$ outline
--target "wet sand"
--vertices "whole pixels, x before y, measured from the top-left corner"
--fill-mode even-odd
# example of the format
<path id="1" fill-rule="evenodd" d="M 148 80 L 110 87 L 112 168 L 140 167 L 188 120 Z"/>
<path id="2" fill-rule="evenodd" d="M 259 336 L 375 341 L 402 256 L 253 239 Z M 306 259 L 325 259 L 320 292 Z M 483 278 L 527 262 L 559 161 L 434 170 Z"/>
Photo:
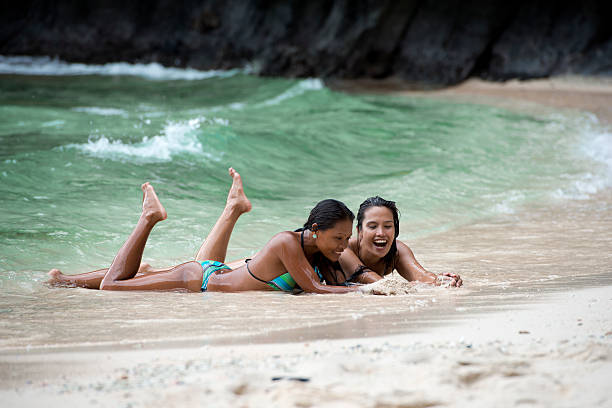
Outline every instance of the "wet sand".
<path id="1" fill-rule="evenodd" d="M 2 313 L 18 318 L 3 318 L 0 339 L 0 399 L 10 406 L 58 405 L 75 406 L 157 406 L 418 407 L 441 406 L 612 406 L 612 393 L 607 386 L 612 370 L 612 191 L 608 189 L 583 200 L 536 205 L 409 242 L 421 263 L 434 272 L 457 272 L 466 280 L 464 289 L 436 288 L 403 282 L 396 275 L 380 285 L 390 296 L 355 294 L 336 296 L 294 296 L 272 293 L 227 294 L 127 293 L 94 292 L 81 289 L 49 289 L 39 284 L 28 291 L 7 291 L 0 300 Z M 565 79 L 566 91 L 549 89 L 556 81 L 509 84 L 487 84 L 472 81 L 453 89 L 428 92 L 426 96 L 520 108 L 529 105 L 594 112 L 603 123 L 611 123 L 612 89 L 603 81 L 601 87 Z"/>
<path id="2" fill-rule="evenodd" d="M 8 406 L 32 406 L 40 404 L 71 406 L 219 406 L 357 407 L 502 406 L 610 406 L 608 380 L 612 374 L 612 285 L 566 292 L 542 294 L 530 303 L 495 313 L 476 314 L 415 333 L 357 339 L 303 341 L 266 344 L 228 345 L 113 351 L 109 350 L 18 353 L 1 356 L 3 377 L 0 395 Z"/>

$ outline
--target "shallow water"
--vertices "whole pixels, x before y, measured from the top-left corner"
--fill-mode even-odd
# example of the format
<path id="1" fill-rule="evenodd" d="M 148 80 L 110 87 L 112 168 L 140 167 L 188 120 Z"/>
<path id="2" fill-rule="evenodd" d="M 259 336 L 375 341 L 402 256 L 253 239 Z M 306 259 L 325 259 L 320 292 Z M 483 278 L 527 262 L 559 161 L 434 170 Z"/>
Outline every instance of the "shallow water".
<path id="1" fill-rule="evenodd" d="M 260 78 L 243 71 L 200 73 L 188 70 L 166 70 L 158 66 L 113 65 L 92 67 L 52 61 L 1 59 L 0 66 L 0 202 L 4 217 L 0 231 L 0 315 L 1 326 L 0 347 L 82 344 L 138 344 L 155 340 L 220 341 L 225 337 L 238 341 L 248 334 L 252 341 L 287 332 L 286 338 L 390 334 L 414 328 L 413 311 L 464 309 L 483 292 L 491 305 L 509 286 L 523 301 L 532 291 L 521 292 L 521 282 L 529 288 L 571 276 L 607 276 L 611 262 L 604 255 L 611 231 L 607 193 L 612 183 L 612 134 L 591 115 L 562 113 L 546 110 L 528 113 L 483 105 L 445 102 L 438 99 L 346 94 L 328 89 L 319 79 L 297 80 Z M 377 194 L 397 201 L 402 213 L 400 238 L 408 241 L 426 267 L 436 272 L 459 271 L 469 283 L 461 292 L 416 286 L 409 296 L 291 296 L 267 293 L 240 294 L 106 293 L 75 289 L 49 289 L 42 285 L 46 271 L 55 266 L 70 274 L 108 265 L 137 219 L 141 200 L 139 184 L 151 180 L 170 216 L 154 230 L 143 259 L 160 266 L 190 260 L 222 208 L 230 181 L 225 172 L 230 165 L 240 170 L 255 209 L 240 220 L 230 243 L 229 258 L 247 257 L 263 245 L 274 233 L 302 225 L 310 208 L 321 199 L 331 197 L 345 201 L 354 211 L 364 198 Z M 596 263 L 579 271 L 558 268 L 571 253 L 563 247 L 569 234 L 584 246 L 576 249 Z M 559 233 L 550 233 L 550 207 L 559 214 L 571 206 L 574 210 L 558 218 Z M 511 257 L 527 256 L 514 269 Z M 584 239 L 596 228 L 600 240 Z M 512 304 L 512 296 L 506 296 L 502 305 Z M 575 217 L 584 218 L 580 224 L 570 224 Z M 444 313 L 430 320 L 445 320 Z"/>

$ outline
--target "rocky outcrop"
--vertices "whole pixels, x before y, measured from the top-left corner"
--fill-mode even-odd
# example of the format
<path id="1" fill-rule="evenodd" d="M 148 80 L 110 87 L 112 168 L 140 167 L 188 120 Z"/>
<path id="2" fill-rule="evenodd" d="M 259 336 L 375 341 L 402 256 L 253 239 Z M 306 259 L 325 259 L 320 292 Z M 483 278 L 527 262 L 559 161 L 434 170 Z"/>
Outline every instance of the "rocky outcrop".
<path id="1" fill-rule="evenodd" d="M 233 68 L 254 62 L 262 75 L 313 76 L 328 78 L 379 78 L 396 77 L 420 83 L 447 85 L 475 76 L 496 80 L 543 77 L 561 74 L 612 75 L 612 2 L 589 0 L 581 2 L 526 1 L 496 2 L 481 0 L 370 0 L 310 1 L 286 0 L 185 0 L 179 3 L 168 0 L 131 1 L 105 0 L 28 0 L 6 4 L 0 15 L 0 55 L 52 55 L 70 61 L 97 63 L 116 61 L 147 62 L 155 61 L 169 66 L 188 66 L 201 69 Z"/>

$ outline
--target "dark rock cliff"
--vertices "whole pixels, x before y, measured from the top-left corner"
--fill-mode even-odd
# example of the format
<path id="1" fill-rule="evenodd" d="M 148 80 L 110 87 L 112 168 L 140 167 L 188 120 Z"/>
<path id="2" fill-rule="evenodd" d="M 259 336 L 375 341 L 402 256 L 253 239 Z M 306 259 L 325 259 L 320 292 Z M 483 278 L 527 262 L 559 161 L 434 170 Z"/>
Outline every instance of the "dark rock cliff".
<path id="1" fill-rule="evenodd" d="M 560 74 L 612 75 L 612 1 L 569 2 L 537 1 L 496 2 L 481 0 L 364 0 L 360 1 L 234 0 L 185 0 L 181 2 L 166 0 L 133 1 L 127 0 L 25 0 L 20 2 L 6 2 L 0 9 L 0 55 L 51 55 L 70 61 L 97 63 L 116 61 L 147 62 L 155 61 L 169 66 L 188 66 L 201 69 L 241 67 L 254 62 L 262 75 L 311 76 L 330 78 L 379 78 L 396 77 L 415 82 L 445 85 L 459 82 L 473 75 L 493 80 L 543 77 Z"/>

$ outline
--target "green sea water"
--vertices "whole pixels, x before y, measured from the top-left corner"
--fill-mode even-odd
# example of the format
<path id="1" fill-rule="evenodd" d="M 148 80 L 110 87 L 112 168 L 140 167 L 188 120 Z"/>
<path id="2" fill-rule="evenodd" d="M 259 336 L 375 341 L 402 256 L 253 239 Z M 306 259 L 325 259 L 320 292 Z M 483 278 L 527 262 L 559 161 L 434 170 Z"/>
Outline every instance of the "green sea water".
<path id="1" fill-rule="evenodd" d="M 58 65 L 49 72 L 2 70 L 0 66 L 0 289 L 44 280 L 45 272 L 55 266 L 70 274 L 108 266 L 138 218 L 141 201 L 140 183 L 151 181 L 168 212 L 168 220 L 155 227 L 143 259 L 159 267 L 191 259 L 223 208 L 230 180 L 226 170 L 231 165 L 241 173 L 254 210 L 240 219 L 230 243 L 229 258 L 245 257 L 257 251 L 274 233 L 301 226 L 313 205 L 323 198 L 337 198 L 356 211 L 362 200 L 375 194 L 396 201 L 401 211 L 401 238 L 408 240 L 502 213 L 511 214 L 536 201 L 582 199 L 610 185 L 611 134 L 590 115 L 505 110 L 497 107 L 426 98 L 342 93 L 331 90 L 320 80 L 261 78 L 244 71 L 193 76 L 190 70 L 163 70 L 151 77 L 151 65 L 116 71 L 107 67 L 93 73 L 77 64 Z"/>

